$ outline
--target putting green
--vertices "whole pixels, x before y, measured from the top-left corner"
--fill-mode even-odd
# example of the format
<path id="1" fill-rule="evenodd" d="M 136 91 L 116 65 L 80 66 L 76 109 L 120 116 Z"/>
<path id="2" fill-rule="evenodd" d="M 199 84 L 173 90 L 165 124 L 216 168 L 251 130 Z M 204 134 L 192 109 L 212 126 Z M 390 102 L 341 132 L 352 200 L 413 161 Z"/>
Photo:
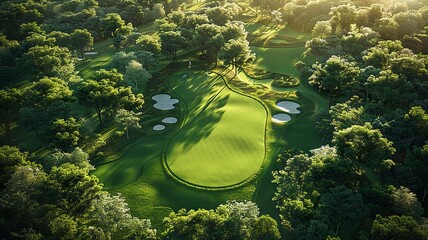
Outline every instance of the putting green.
<path id="1" fill-rule="evenodd" d="M 169 81 L 170 86 L 183 100 L 187 107 L 188 114 L 184 125 L 169 143 L 166 152 L 166 162 L 172 174 L 184 181 L 193 185 L 214 188 L 232 186 L 243 182 L 257 173 L 263 162 L 265 151 L 265 126 L 267 114 L 265 109 L 261 103 L 249 97 L 238 94 L 225 87 L 222 78 L 215 76 L 208 77 L 205 72 L 193 72 L 190 77 L 183 79 L 178 76 L 173 76 Z"/>

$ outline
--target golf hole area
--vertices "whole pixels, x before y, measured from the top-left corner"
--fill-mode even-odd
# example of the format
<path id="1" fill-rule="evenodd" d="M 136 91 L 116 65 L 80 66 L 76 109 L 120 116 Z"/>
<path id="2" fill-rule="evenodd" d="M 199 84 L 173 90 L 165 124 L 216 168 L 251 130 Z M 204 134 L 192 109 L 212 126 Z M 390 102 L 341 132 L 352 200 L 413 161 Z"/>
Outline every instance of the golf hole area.
<path id="1" fill-rule="evenodd" d="M 235 188 L 250 180 L 257 174 L 265 159 L 265 132 L 267 112 L 263 104 L 250 97 L 242 95 L 224 87 L 224 81 L 220 78 L 207 78 L 207 72 L 200 71 L 192 73 L 192 78 L 181 79 L 181 74 L 177 74 L 177 78 L 168 79 L 170 86 L 180 98 L 184 105 L 188 106 L 184 124 L 170 140 L 165 150 L 164 161 L 168 172 L 177 180 L 190 186 L 204 189 L 217 190 Z M 169 127 L 165 120 L 174 120 L 164 118 L 163 124 Z M 210 98 L 213 93 L 217 93 L 214 98 Z"/>

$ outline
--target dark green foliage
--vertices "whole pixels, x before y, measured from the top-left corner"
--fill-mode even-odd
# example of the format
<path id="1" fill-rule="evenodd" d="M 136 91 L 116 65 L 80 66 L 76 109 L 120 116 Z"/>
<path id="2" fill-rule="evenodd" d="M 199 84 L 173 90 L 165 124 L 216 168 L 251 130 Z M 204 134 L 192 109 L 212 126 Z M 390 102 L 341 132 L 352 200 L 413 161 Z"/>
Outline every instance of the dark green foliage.
<path id="1" fill-rule="evenodd" d="M 57 119 L 57 120 L 53 122 L 53 124 L 51 128 L 51 132 L 53 137 L 53 141 L 52 141 L 54 145 L 61 149 L 66 149 L 77 145 L 79 140 L 80 134 L 79 132 L 81 125 L 75 118 L 69 118 L 67 119 Z"/>
<path id="2" fill-rule="evenodd" d="M 62 80 L 56 77 L 45 77 L 34 83 L 27 89 L 26 95 L 27 107 L 32 105 L 38 108 L 45 109 L 51 105 L 57 102 L 62 101 L 66 102 L 71 100 L 73 91 L 69 89 L 68 85 Z"/>
<path id="3" fill-rule="evenodd" d="M 393 216 L 383 217 L 377 214 L 376 219 L 373 223 L 372 227 L 371 234 L 372 239 L 387 240 L 397 240 L 401 239 L 416 240 L 423 240 L 427 239 L 428 235 L 428 230 L 427 226 L 422 226 L 417 223 L 412 217 L 392 215 Z"/>
<path id="4" fill-rule="evenodd" d="M 218 54 L 221 48 L 224 44 L 224 39 L 222 35 L 222 28 L 214 24 L 203 24 L 196 27 L 196 33 L 194 37 L 194 43 L 196 48 L 207 58 L 210 63 L 216 63 Z"/>
<path id="5" fill-rule="evenodd" d="M 337 150 L 339 156 L 352 161 L 356 164 L 369 165 L 379 168 L 383 161 L 388 160 L 395 151 L 395 150 L 392 146 L 392 142 L 388 141 L 388 139 L 384 138 L 380 131 L 372 128 L 371 124 L 366 124 L 363 126 L 354 125 L 346 129 L 336 132 L 333 141 L 335 143 Z"/>
<path id="6" fill-rule="evenodd" d="M 18 167 L 28 164 L 28 162 L 26 159 L 27 154 L 25 153 L 20 152 L 18 148 L 6 145 L 1 147 L 0 148 L 0 180 L 1 186 L 0 184 L 0 189 L 3 189 L 5 184 L 10 178 L 13 173 L 18 169 Z"/>
<path id="7" fill-rule="evenodd" d="M 74 63 L 76 59 L 73 57 L 68 49 L 55 46 L 46 46 L 48 45 L 41 46 L 37 45 L 37 46 L 32 47 L 17 60 L 17 65 L 25 72 L 29 71 L 36 77 L 40 78 L 45 76 L 52 77 L 59 77 L 66 81 L 74 72 Z"/>
<path id="8" fill-rule="evenodd" d="M 334 230 L 337 235 L 342 228 L 347 229 L 358 227 L 362 220 L 366 218 L 368 214 L 368 210 L 364 203 L 361 195 L 357 193 L 354 193 L 349 189 L 343 186 L 338 186 L 331 189 L 328 192 L 321 196 L 320 201 L 319 210 L 321 214 L 325 214 L 328 220 L 330 228 Z"/>
<path id="9" fill-rule="evenodd" d="M 272 239 L 280 239 L 280 234 L 277 228 L 277 224 L 271 217 L 264 215 L 259 217 L 259 209 L 253 202 L 241 202 L 233 201 L 224 205 L 220 205 L 214 210 L 207 210 L 203 209 L 186 211 L 185 209 L 181 209 L 176 213 L 174 212 L 164 219 L 165 229 L 163 236 L 168 239 L 220 239 L 224 240 L 229 239 Z"/>
<path id="10" fill-rule="evenodd" d="M 83 60 L 84 58 L 84 50 L 86 50 L 93 46 L 93 41 L 94 39 L 89 31 L 85 29 L 75 29 L 70 35 L 70 45 L 72 49 L 80 51 L 80 55 Z"/>
<path id="11" fill-rule="evenodd" d="M 223 46 L 220 53 L 221 59 L 223 59 L 226 65 L 232 65 L 235 69 L 235 76 L 238 72 L 238 68 L 242 68 L 243 65 L 253 62 L 255 58 L 255 54 L 251 52 L 248 41 L 240 39 L 237 40 L 231 39 Z"/>
<path id="12" fill-rule="evenodd" d="M 90 107 L 94 107 L 98 116 L 100 125 L 102 122 L 102 114 L 105 109 L 109 109 L 113 111 L 122 108 L 129 110 L 141 109 L 144 102 L 143 94 L 133 94 L 130 87 L 123 87 L 123 75 L 117 72 L 115 69 L 109 71 L 105 70 L 97 71 L 93 78 L 95 80 L 89 80 L 85 81 L 80 85 L 78 94 L 80 103 Z"/>
<path id="13" fill-rule="evenodd" d="M 0 125 L 6 132 L 9 142 L 11 142 L 11 123 L 16 119 L 18 111 L 22 104 L 23 100 L 23 94 L 21 90 L 16 88 L 5 90 L 0 90 Z"/>
<path id="14" fill-rule="evenodd" d="M 167 31 L 169 32 L 165 32 L 161 33 L 160 37 L 161 41 L 161 46 L 162 52 L 166 55 L 167 55 L 171 56 L 173 62 L 177 62 L 177 52 L 186 46 L 186 42 L 184 37 L 181 36 L 180 32 L 174 31 Z"/>
<path id="15" fill-rule="evenodd" d="M 312 85 L 316 85 L 320 89 L 326 91 L 330 99 L 330 105 L 332 105 L 334 97 L 340 94 L 351 95 L 348 93 L 359 87 L 358 86 L 357 77 L 359 76 L 360 70 L 355 62 L 350 62 L 342 57 L 332 56 L 327 60 L 325 64 L 319 64 L 313 66 L 313 73 L 309 80 Z"/>

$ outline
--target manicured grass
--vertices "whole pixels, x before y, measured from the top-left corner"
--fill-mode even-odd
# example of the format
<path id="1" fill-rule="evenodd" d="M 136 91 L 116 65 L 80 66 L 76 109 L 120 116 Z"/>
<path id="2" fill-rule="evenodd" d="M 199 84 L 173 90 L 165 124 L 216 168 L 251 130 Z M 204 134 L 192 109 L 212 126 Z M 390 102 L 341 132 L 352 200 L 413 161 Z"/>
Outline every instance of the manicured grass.
<path id="1" fill-rule="evenodd" d="M 169 92 L 172 96 L 180 100 L 179 108 L 173 115 L 179 118 L 178 124 L 167 125 L 167 130 L 160 132 L 155 132 L 150 128 L 167 114 L 163 112 L 153 112 L 145 113 L 140 138 L 135 138 L 129 142 L 129 147 L 119 159 L 106 165 L 98 166 L 94 174 L 98 176 L 107 190 L 113 193 L 121 193 L 126 199 L 133 214 L 138 217 L 151 219 L 155 227 L 161 231 L 162 221 L 172 210 L 176 211 L 182 208 L 193 209 L 202 208 L 211 209 L 228 200 L 252 200 L 257 202 L 262 214 L 270 214 L 279 221 L 277 210 L 272 199 L 275 187 L 272 181 L 271 171 L 276 169 L 276 157 L 284 148 L 308 150 L 322 145 L 323 141 L 315 129 L 315 117 L 321 111 L 325 111 L 328 107 L 326 99 L 304 83 L 297 87 L 285 89 L 277 89 L 270 86 L 271 79 L 259 81 L 250 79 L 242 73 L 232 81 L 242 79 L 248 83 L 266 85 L 264 89 L 246 93 L 255 96 L 262 91 L 275 92 L 272 96 L 284 96 L 273 99 L 261 98 L 269 108 L 269 117 L 277 111 L 274 106 L 278 100 L 289 99 L 301 104 L 302 114 L 295 116 L 288 124 L 267 123 L 265 136 L 264 123 L 266 116 L 261 105 L 254 100 L 237 94 L 225 88 L 220 95 L 215 96 L 224 86 L 224 82 L 211 74 L 208 80 L 206 67 L 198 67 L 198 60 L 192 60 L 194 66 L 191 72 L 187 69 L 187 57 L 183 62 L 167 66 L 158 73 L 163 76 L 156 80 L 163 87 L 152 89 L 146 95 L 146 107 L 153 105 L 149 98 L 156 93 L 168 93 L 164 86 L 168 83 L 174 92 Z M 176 181 L 167 174 L 162 164 L 162 157 L 167 149 L 166 161 L 171 161 L 170 157 L 178 156 L 179 161 L 172 164 L 172 169 L 177 175 L 182 171 L 190 173 L 192 177 L 206 177 L 199 173 L 202 169 L 207 176 L 212 171 L 216 174 L 224 174 L 223 169 L 206 167 L 213 163 L 200 158 L 209 155 L 213 161 L 225 161 L 226 157 L 239 159 L 232 144 L 238 144 L 238 149 L 247 149 L 250 153 L 255 147 L 262 150 L 253 152 L 262 156 L 247 165 L 253 169 L 245 173 L 247 177 L 258 171 L 265 153 L 263 139 L 266 135 L 266 157 L 255 181 L 251 181 L 240 187 L 228 190 L 210 191 L 194 188 Z M 305 48 L 252 48 L 257 55 L 256 66 L 268 71 L 297 76 L 297 72 L 291 64 L 300 59 Z M 207 180 L 223 186 L 233 178 L 223 177 L 215 177 Z M 83 72 L 85 77 L 104 63 L 101 59 L 86 66 L 91 72 Z M 227 129 L 231 129 L 235 132 L 241 132 L 242 136 L 234 137 Z M 242 119 L 251 121 L 246 129 L 241 123 Z M 244 161 L 254 156 L 240 155 Z M 257 109 L 251 111 L 247 110 L 237 113 L 242 109 Z M 216 154 L 213 150 L 212 144 L 216 145 Z M 184 128 L 174 135 L 180 126 Z M 108 48 L 112 51 L 112 46 L 105 43 Z M 217 166 L 227 168 L 224 163 Z M 189 78 L 181 78 L 186 73 Z M 190 162 L 179 162 L 184 159 Z M 98 56 L 106 59 L 102 54 Z M 233 182 L 240 181 L 236 178 Z M 162 61 L 165 65 L 168 61 Z M 169 141 L 169 147 L 165 148 Z M 241 175 L 242 179 L 247 178 Z"/>
<path id="2" fill-rule="evenodd" d="M 301 40 L 305 40 L 309 38 L 307 34 L 297 31 L 290 29 L 284 25 L 282 24 L 278 24 L 272 23 L 268 24 L 268 25 L 257 22 L 253 23 L 250 23 L 245 26 L 246 30 L 251 34 L 258 35 L 273 35 L 273 37 L 287 37 L 291 39 Z"/>
<path id="3" fill-rule="evenodd" d="M 111 61 L 111 57 L 117 52 L 113 46 L 113 42 L 111 38 L 103 41 L 97 42 L 94 46 L 92 51 L 99 52 L 95 57 L 88 57 L 87 55 L 85 60 L 76 65 L 76 69 L 79 71 L 79 75 L 84 79 L 90 78 L 97 70 L 104 69 L 108 69 Z"/>
<path id="4" fill-rule="evenodd" d="M 252 46 L 273 47 L 302 47 L 305 43 L 310 37 L 309 35 L 290 29 L 286 25 L 275 23 L 265 23 L 257 22 L 258 20 L 254 18 L 254 22 L 246 24 L 245 28 L 249 33 L 248 38 Z"/>
<path id="5" fill-rule="evenodd" d="M 264 135 L 266 115 L 264 107 L 258 102 L 251 98 L 236 93 L 227 88 L 222 88 L 220 93 L 205 101 L 199 102 L 199 108 L 188 108 L 189 114 L 188 120 L 184 126 L 169 144 L 166 156 L 167 164 L 174 175 L 190 184 L 206 187 L 222 187 L 231 186 L 243 182 L 257 172 L 264 159 Z M 212 90 L 206 87 L 200 87 L 208 82 L 224 82 L 220 77 L 207 77 L 205 72 L 193 72 L 190 77 L 183 79 L 179 76 L 172 76 L 168 81 L 178 95 L 187 97 L 192 104 L 194 96 L 208 94 Z"/>
<path id="6" fill-rule="evenodd" d="M 292 76 L 297 76 L 298 72 L 293 66 L 294 63 L 302 58 L 302 54 L 305 50 L 305 47 L 289 48 L 269 48 L 251 47 L 251 49 L 256 55 L 256 61 L 253 63 L 257 66 L 270 71 L 273 72 L 285 74 Z"/>
<path id="7" fill-rule="evenodd" d="M 184 112 L 185 106 L 180 104 L 183 114 L 179 117 L 179 122 L 172 126 L 167 126 L 167 130 L 160 132 L 152 131 L 151 126 L 155 123 L 151 121 L 151 125 L 143 123 L 143 136 L 132 145 L 121 158 L 113 162 L 100 166 L 93 172 L 105 186 L 107 190 L 113 193 L 121 193 L 126 199 L 133 214 L 138 217 L 151 219 L 155 227 L 161 230 L 163 218 L 173 210 L 177 211 L 182 208 L 193 209 L 202 208 L 211 209 L 231 199 L 244 200 L 250 199 L 255 189 L 253 182 L 232 190 L 212 191 L 201 190 L 190 187 L 176 181 L 167 174 L 162 166 L 161 157 L 164 150 L 163 146 L 171 139 L 174 132 L 179 126 L 185 116 Z M 168 67 L 165 71 L 173 71 L 175 74 L 169 74 L 156 81 L 166 81 L 170 79 L 175 79 L 177 84 L 173 86 L 174 90 L 181 88 L 192 88 L 197 92 L 193 94 L 180 96 L 170 93 L 175 98 L 179 98 L 182 103 L 186 102 L 188 107 L 195 111 L 189 111 L 188 119 L 191 119 L 202 111 L 204 102 L 209 101 L 211 97 L 225 85 L 220 81 L 203 81 L 207 78 L 206 73 L 198 70 L 191 74 L 192 79 L 197 79 L 193 82 L 186 84 L 185 80 L 180 77 L 185 73 L 189 74 L 183 64 L 176 64 Z M 153 105 L 148 100 L 146 104 Z M 165 90 L 160 91 L 165 94 Z M 164 114 L 159 110 L 159 114 Z M 155 94 L 160 92 L 153 92 Z"/>

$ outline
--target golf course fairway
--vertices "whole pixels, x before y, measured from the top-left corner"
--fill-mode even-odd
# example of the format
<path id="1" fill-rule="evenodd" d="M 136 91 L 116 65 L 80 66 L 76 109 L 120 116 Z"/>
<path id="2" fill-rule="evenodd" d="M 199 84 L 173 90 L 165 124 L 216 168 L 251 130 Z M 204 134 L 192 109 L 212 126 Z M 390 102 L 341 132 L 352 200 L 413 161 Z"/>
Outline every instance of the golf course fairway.
<path id="1" fill-rule="evenodd" d="M 183 126 L 170 141 L 166 149 L 165 158 L 168 169 L 177 178 L 192 185 L 210 188 L 220 188 L 233 186 L 243 182 L 257 173 L 263 162 L 265 153 L 265 128 L 267 113 L 263 105 L 254 99 L 235 92 L 226 87 L 222 79 L 213 74 L 209 77 L 203 72 L 193 72 L 191 76 L 185 79 L 174 77 L 170 78 L 169 82 L 170 88 L 174 90 L 177 95 L 181 96 L 187 108 L 188 113 Z"/>

